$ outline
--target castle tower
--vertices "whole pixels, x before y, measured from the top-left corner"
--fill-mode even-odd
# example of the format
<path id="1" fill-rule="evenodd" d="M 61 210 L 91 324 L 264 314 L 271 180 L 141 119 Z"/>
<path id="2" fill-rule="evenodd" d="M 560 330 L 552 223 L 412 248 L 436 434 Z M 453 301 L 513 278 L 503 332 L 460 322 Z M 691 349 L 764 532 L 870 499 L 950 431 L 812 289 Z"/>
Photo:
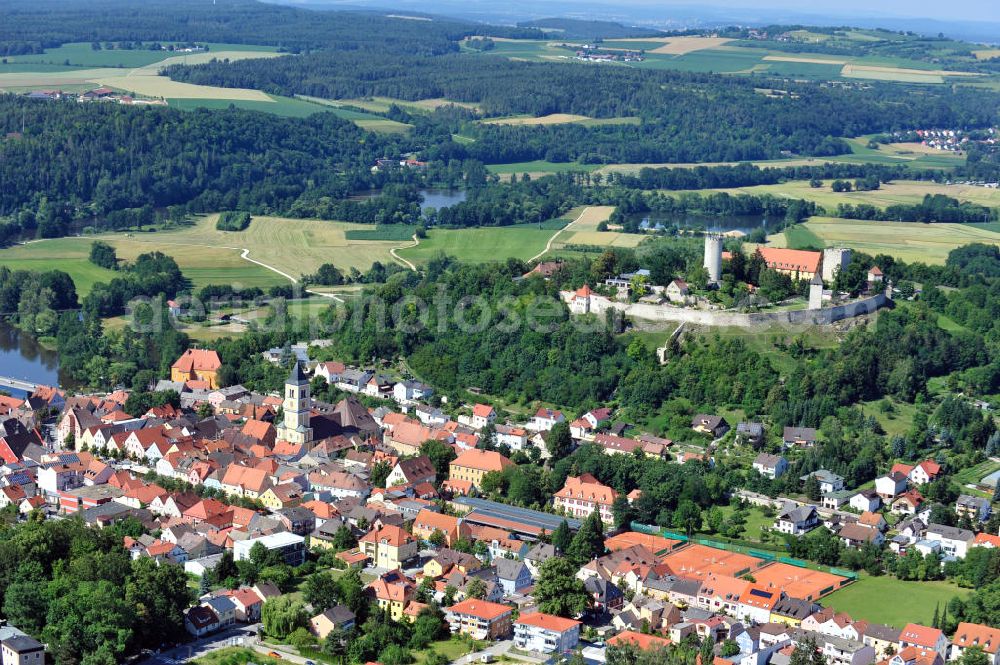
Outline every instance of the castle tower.
<path id="1" fill-rule="evenodd" d="M 825 282 L 830 282 L 834 281 L 838 272 L 845 270 L 850 262 L 852 254 L 850 249 L 844 248 L 828 248 L 823 250 L 822 271 L 822 277 Z"/>
<path id="2" fill-rule="evenodd" d="M 808 307 L 809 310 L 817 310 L 822 308 L 823 288 L 823 281 L 819 274 L 815 274 L 810 282 L 809 288 Z"/>
<path id="3" fill-rule="evenodd" d="M 277 438 L 296 444 L 303 444 L 311 442 L 313 437 L 313 432 L 310 426 L 310 393 L 309 382 L 298 362 L 296 362 L 286 382 L 283 403 L 284 421 L 277 427 Z"/>
<path id="4" fill-rule="evenodd" d="M 705 245 L 704 266 L 708 273 L 708 282 L 712 285 L 719 285 L 721 278 L 722 252 L 722 236 L 718 234 L 705 234 Z"/>

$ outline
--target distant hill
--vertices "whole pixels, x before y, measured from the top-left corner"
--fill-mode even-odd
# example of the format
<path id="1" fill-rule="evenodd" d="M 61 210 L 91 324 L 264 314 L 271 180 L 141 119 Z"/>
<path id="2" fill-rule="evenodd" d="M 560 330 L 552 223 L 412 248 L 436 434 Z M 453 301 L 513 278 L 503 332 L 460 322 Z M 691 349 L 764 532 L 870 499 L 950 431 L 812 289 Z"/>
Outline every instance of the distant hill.
<path id="1" fill-rule="evenodd" d="M 663 36 L 663 32 L 653 29 L 630 26 L 626 26 L 616 22 L 608 21 L 598 21 L 563 18 L 549 18 L 529 21 L 519 22 L 517 27 L 536 28 L 558 34 L 558 36 L 573 39 L 606 39 Z"/>

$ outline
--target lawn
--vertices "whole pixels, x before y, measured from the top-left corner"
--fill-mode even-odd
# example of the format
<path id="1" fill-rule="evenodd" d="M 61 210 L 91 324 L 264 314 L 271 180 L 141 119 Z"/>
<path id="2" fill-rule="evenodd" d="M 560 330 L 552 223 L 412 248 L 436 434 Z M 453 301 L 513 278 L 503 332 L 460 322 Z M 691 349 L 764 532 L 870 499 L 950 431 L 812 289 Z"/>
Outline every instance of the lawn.
<path id="1" fill-rule="evenodd" d="M 880 400 L 859 403 L 860 411 L 866 416 L 874 416 L 890 438 L 897 435 L 905 436 L 911 426 L 917 410 L 915 405 L 886 398 L 891 404 L 892 408 L 891 412 L 883 413 Z"/>
<path id="2" fill-rule="evenodd" d="M 824 246 L 844 246 L 873 255 L 884 253 L 907 262 L 922 262 L 930 264 L 943 264 L 951 250 L 970 243 L 1000 244 L 1000 234 L 978 226 L 946 223 L 931 224 L 870 221 L 815 217 L 801 225 L 821 240 Z M 784 236 L 778 236 L 779 243 L 784 242 Z"/>
<path id="3" fill-rule="evenodd" d="M 822 604 L 850 614 L 856 620 L 861 619 L 902 628 L 906 623 L 913 622 L 929 625 L 936 605 L 943 606 L 955 596 L 967 596 L 972 590 L 960 588 L 948 582 L 938 581 L 904 582 L 890 576 L 871 577 L 863 573 L 858 581 L 825 597 Z"/>
<path id="4" fill-rule="evenodd" d="M 248 648 L 234 647 L 229 647 L 211 652 L 192 661 L 198 665 L 244 665 L 250 662 L 267 665 L 279 665 L 282 661 L 257 652 Z"/>
<path id="5" fill-rule="evenodd" d="M 483 645 L 475 643 L 471 646 L 463 640 L 452 638 L 452 639 L 436 641 L 431 643 L 427 648 L 413 653 L 416 659 L 416 665 L 423 665 L 426 663 L 430 653 L 434 652 L 442 654 L 448 658 L 449 662 L 452 662 L 463 656 L 474 652 Z"/>

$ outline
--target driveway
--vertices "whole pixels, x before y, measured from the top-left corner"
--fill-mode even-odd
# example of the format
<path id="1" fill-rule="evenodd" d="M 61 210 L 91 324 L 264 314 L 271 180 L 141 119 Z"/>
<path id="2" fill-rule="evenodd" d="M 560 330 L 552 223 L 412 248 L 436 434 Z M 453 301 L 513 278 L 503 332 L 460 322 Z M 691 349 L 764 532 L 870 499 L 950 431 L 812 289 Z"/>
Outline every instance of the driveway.
<path id="1" fill-rule="evenodd" d="M 469 665 L 482 662 L 483 656 L 489 656 L 494 660 L 507 653 L 513 646 L 513 640 L 504 640 L 490 645 L 484 649 L 461 657 L 452 661 L 452 665 Z"/>

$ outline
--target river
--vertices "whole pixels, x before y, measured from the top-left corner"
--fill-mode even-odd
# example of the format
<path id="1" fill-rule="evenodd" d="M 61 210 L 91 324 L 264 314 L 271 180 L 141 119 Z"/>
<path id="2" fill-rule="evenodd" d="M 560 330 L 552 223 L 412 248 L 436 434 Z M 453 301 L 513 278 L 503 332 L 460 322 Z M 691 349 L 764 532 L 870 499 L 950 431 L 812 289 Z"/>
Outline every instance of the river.
<path id="1" fill-rule="evenodd" d="M 0 376 L 23 380 L 33 383 L 49 385 L 61 384 L 60 378 L 58 356 L 57 352 L 42 347 L 34 337 L 22 332 L 6 323 L 0 321 Z M 25 396 L 21 391 L 3 389 L 19 397 Z"/>

